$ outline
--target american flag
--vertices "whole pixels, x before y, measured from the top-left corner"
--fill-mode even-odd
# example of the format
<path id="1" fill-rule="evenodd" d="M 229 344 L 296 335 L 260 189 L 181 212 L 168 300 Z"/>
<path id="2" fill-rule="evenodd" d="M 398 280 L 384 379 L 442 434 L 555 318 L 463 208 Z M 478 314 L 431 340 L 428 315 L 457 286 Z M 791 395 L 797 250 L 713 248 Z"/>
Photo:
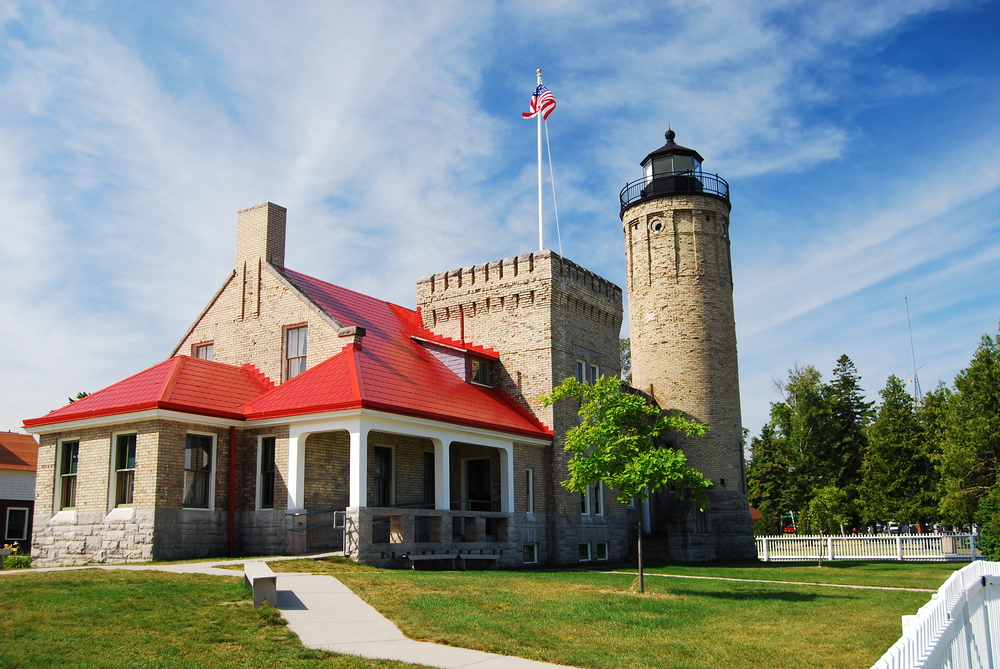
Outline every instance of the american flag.
<path id="1" fill-rule="evenodd" d="M 540 111 L 544 120 L 546 119 L 556 107 L 556 101 L 551 91 L 543 85 L 539 85 L 536 89 L 530 100 L 530 111 L 521 114 L 523 118 L 534 118 Z"/>

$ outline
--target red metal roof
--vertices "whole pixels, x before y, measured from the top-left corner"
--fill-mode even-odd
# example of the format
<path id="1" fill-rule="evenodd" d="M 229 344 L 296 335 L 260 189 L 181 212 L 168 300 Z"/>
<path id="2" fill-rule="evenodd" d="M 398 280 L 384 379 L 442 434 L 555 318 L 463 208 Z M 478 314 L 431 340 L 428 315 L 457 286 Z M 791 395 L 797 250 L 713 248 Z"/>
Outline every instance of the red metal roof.
<path id="1" fill-rule="evenodd" d="M 158 408 L 236 419 L 286 417 L 356 408 L 366 408 L 540 439 L 551 439 L 551 430 L 503 390 L 471 384 L 456 375 L 426 349 L 420 340 L 434 342 L 496 361 L 500 355 L 491 349 L 442 337 L 424 328 L 417 312 L 285 269 L 283 274 L 309 298 L 345 326 L 358 326 L 367 330 L 360 348 L 348 343 L 341 352 L 277 387 L 250 364 L 241 368 L 179 355 L 42 417 L 23 421 L 26 428 Z"/>
<path id="2" fill-rule="evenodd" d="M 437 342 L 466 350 L 475 355 L 497 360 L 498 354 L 490 349 L 441 337 L 424 328 L 417 312 L 285 269 L 285 275 L 290 281 L 343 325 L 364 327 L 366 331 L 360 350 L 351 343 L 340 353 L 250 403 L 246 408 L 247 419 L 296 415 L 362 407 L 544 439 L 550 438 L 551 432 L 529 412 L 501 389 L 473 385 L 458 377 L 419 343 L 420 339 Z"/>
<path id="3" fill-rule="evenodd" d="M 239 419 L 243 418 L 241 407 L 252 399 L 273 388 L 273 384 L 252 365 L 237 367 L 186 356 L 177 356 L 41 417 L 24 421 L 25 427 L 31 427 L 160 408 L 202 415 Z"/>
<path id="4" fill-rule="evenodd" d="M 6 432 L 0 432 L 0 469 L 28 471 L 33 471 L 37 470 L 38 448 L 38 442 L 30 435 Z"/>

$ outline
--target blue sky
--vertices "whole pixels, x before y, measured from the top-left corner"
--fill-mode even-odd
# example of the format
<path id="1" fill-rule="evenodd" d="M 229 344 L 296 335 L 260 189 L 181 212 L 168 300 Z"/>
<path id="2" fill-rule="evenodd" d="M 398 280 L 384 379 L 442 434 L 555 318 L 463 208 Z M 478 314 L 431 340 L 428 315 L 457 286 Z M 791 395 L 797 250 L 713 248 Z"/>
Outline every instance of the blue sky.
<path id="1" fill-rule="evenodd" d="M 795 364 L 813 364 L 828 375 L 842 352 L 852 356 L 872 400 L 889 375 L 912 376 L 904 297 L 908 295 L 920 382 L 925 389 L 952 378 L 969 360 L 982 334 L 997 332 L 1000 306 L 1000 6 L 996 1 L 811 2 L 470 2 L 286 3 L 236 2 L 0 2 L 0 330 L 0 429 L 18 430 L 22 419 L 43 414 L 80 390 L 95 391 L 165 358 L 232 267 L 236 210 L 268 199 L 289 208 L 287 266 L 372 295 L 413 307 L 415 280 L 422 275 L 537 249 L 534 124 L 521 119 L 539 66 L 559 105 L 549 120 L 565 255 L 624 287 L 623 247 L 617 200 L 622 185 L 640 176 L 639 160 L 662 143 L 667 124 L 732 186 L 731 229 L 744 425 L 758 433 L 776 396 L 773 383 Z"/>

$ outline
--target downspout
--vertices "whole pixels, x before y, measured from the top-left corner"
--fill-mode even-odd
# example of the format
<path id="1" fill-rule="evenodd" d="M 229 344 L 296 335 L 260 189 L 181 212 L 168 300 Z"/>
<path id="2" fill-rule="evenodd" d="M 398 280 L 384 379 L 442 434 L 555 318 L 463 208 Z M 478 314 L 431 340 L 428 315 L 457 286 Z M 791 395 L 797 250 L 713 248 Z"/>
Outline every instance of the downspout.
<path id="1" fill-rule="evenodd" d="M 236 478 L 235 474 L 236 454 L 235 442 L 236 440 L 236 427 L 231 425 L 229 437 L 229 556 L 235 556 L 235 484 Z"/>

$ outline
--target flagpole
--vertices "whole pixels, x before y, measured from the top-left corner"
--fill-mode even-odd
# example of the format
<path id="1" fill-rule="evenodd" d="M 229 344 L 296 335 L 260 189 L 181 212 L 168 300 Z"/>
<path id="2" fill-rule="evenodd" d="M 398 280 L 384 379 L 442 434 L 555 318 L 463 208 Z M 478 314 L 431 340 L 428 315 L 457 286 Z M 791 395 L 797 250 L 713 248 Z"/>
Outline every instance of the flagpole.
<path id="1" fill-rule="evenodd" d="M 536 114 L 537 122 L 537 169 L 538 191 L 538 214 L 539 236 L 539 250 L 544 250 L 543 201 L 543 191 L 542 162 L 543 158 L 542 147 L 542 131 L 543 115 L 540 111 Z M 537 86 L 542 86 L 542 70 L 537 68 Z"/>

